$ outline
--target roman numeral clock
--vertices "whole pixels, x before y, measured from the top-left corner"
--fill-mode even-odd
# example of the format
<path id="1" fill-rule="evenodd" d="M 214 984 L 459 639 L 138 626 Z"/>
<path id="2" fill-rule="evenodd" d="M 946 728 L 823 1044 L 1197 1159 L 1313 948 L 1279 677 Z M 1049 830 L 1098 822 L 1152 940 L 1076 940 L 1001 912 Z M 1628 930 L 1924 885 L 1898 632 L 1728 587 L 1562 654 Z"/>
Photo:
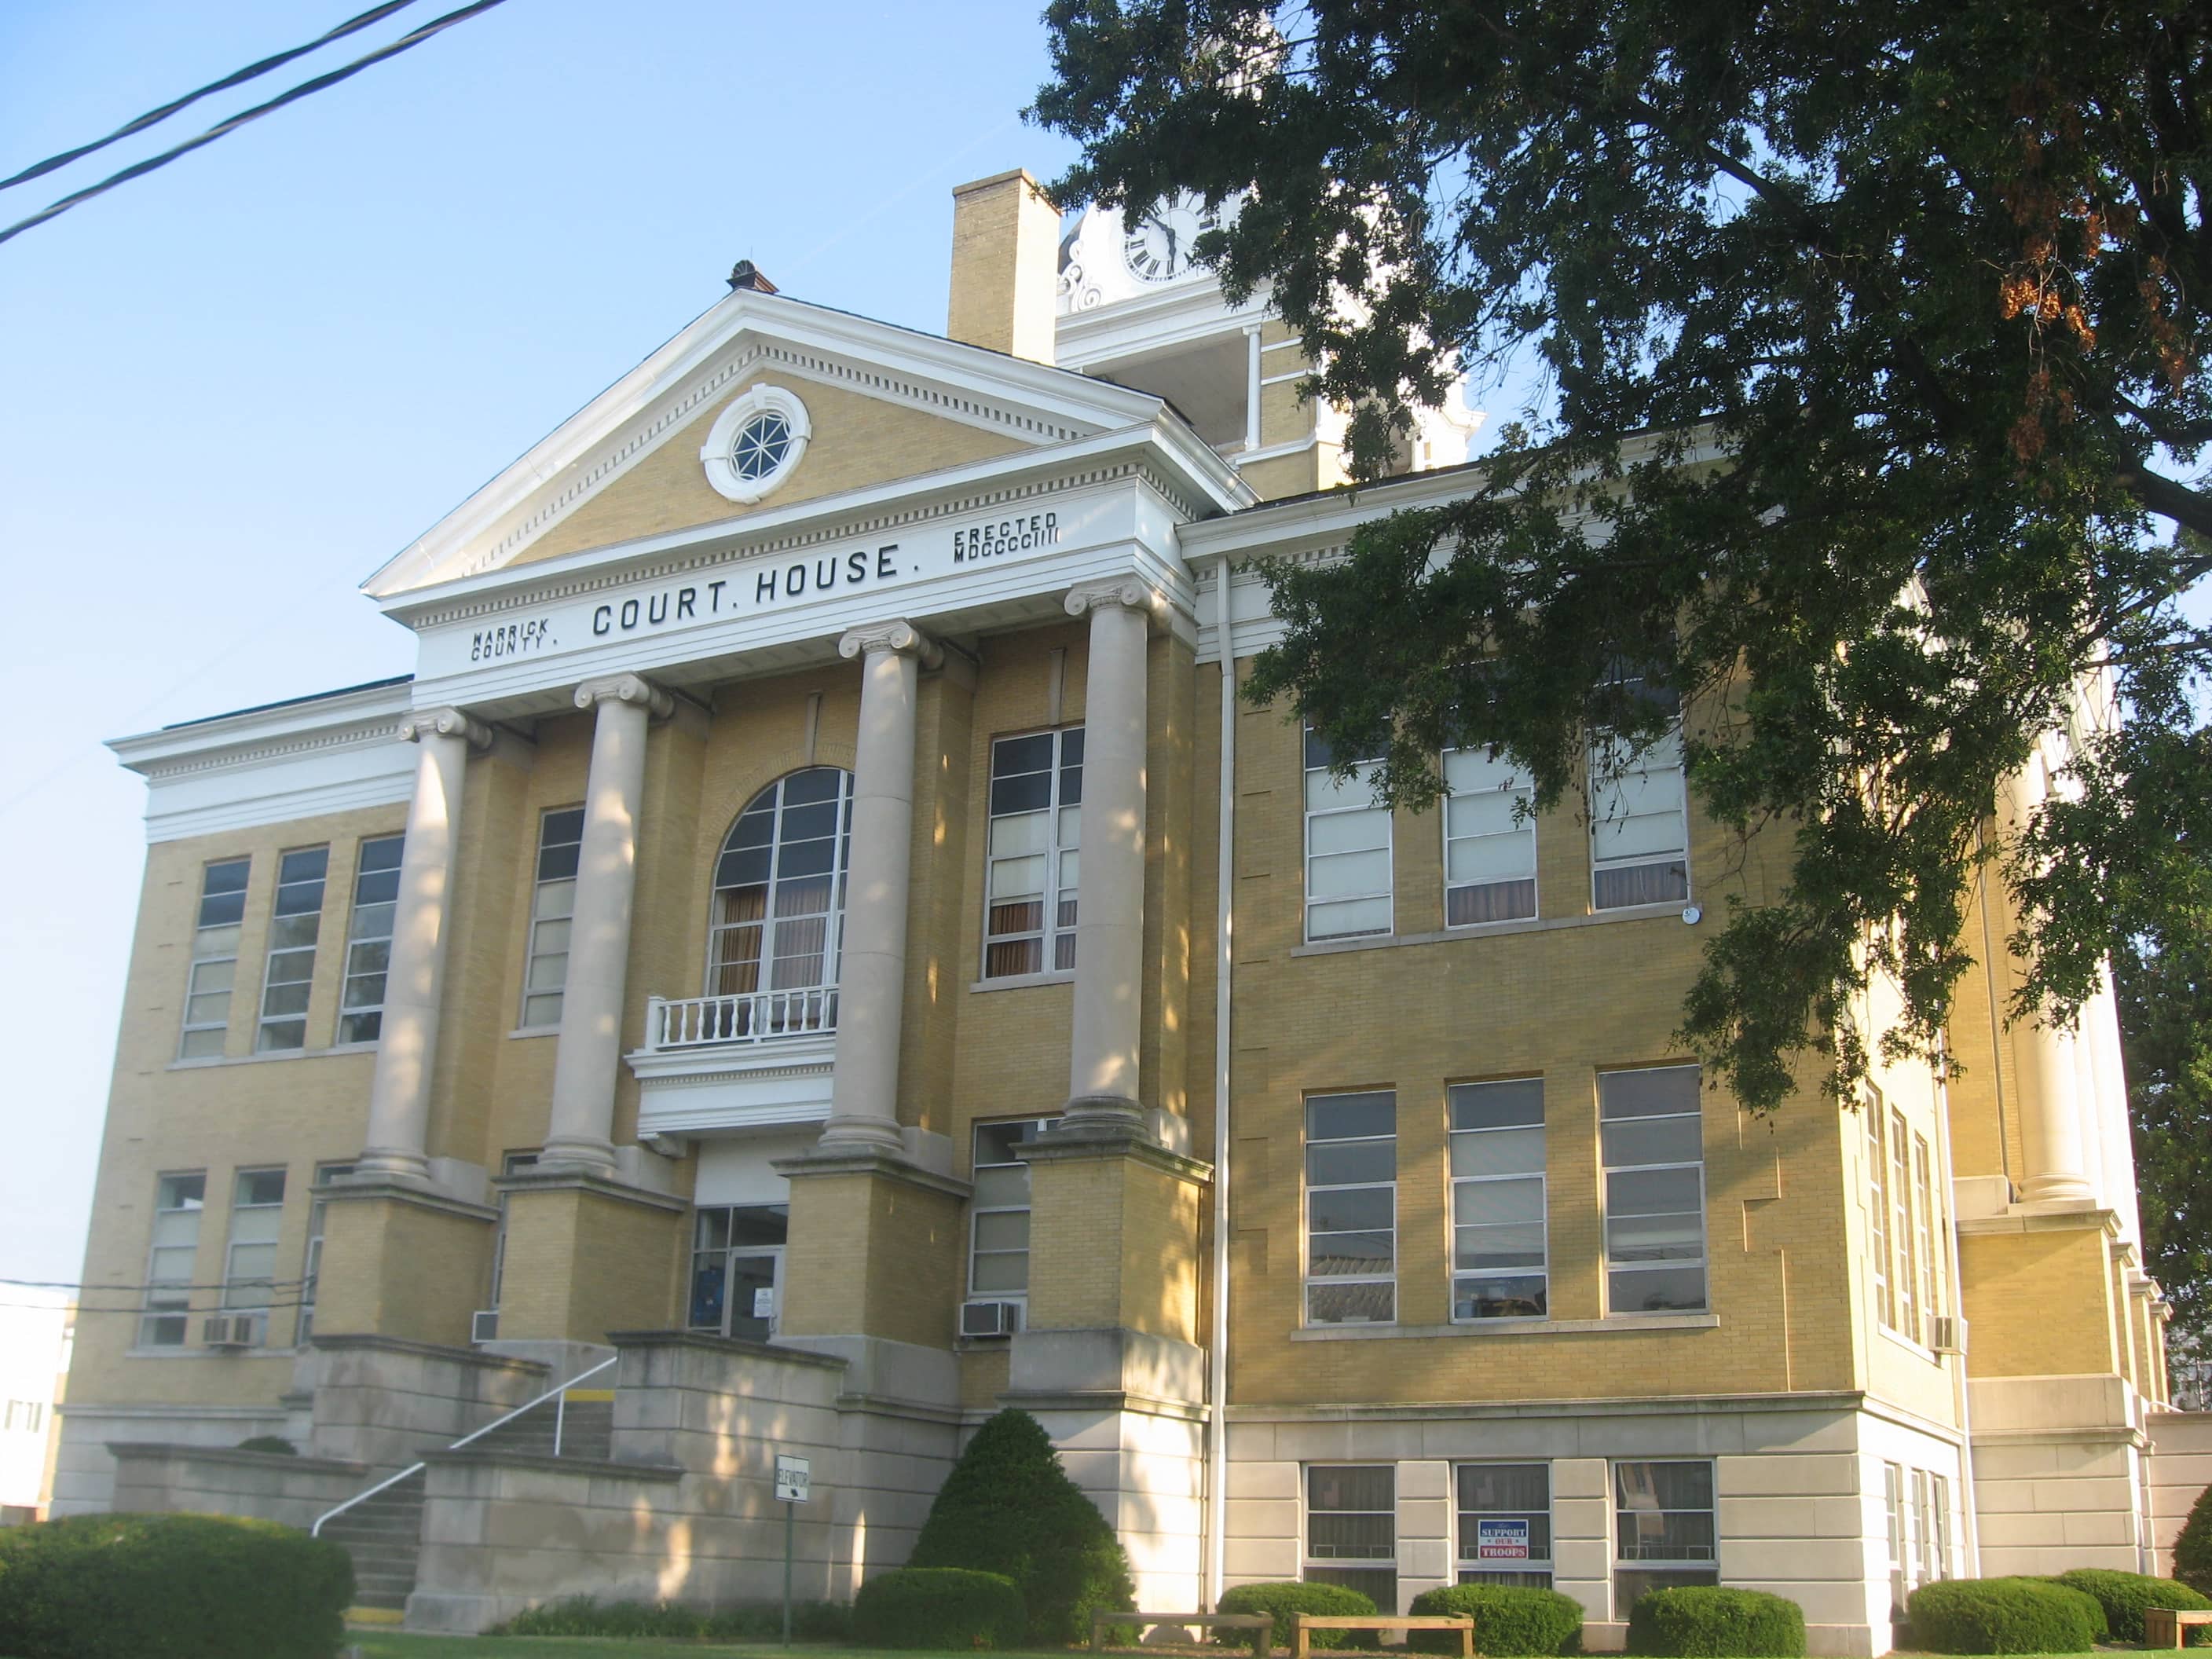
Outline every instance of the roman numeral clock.
<path id="1" fill-rule="evenodd" d="M 1193 260 L 1195 243 L 1221 222 L 1199 195 L 1190 193 L 1169 197 L 1140 211 L 1133 227 L 1124 225 L 1120 209 L 1088 209 L 1064 240 L 1061 253 L 1060 303 L 1061 313 L 1079 312 L 1135 298 L 1207 273 Z"/>

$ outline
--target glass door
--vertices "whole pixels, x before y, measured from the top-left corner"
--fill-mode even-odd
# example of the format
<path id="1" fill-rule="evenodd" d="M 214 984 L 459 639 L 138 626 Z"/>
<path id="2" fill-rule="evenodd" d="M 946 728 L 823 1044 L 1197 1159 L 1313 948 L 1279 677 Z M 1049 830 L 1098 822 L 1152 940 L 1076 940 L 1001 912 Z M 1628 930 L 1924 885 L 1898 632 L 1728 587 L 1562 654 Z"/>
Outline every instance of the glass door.
<path id="1" fill-rule="evenodd" d="M 726 1303 L 728 1313 L 727 1334 L 764 1342 L 775 1335 L 779 1326 L 782 1249 L 733 1249 L 728 1256 Z"/>

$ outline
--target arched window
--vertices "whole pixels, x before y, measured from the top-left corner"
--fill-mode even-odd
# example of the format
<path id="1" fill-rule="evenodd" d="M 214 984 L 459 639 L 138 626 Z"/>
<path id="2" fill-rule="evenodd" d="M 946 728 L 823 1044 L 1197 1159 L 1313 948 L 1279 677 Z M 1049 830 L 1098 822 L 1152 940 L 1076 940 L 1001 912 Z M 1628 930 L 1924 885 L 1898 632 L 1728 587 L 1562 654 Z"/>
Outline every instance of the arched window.
<path id="1" fill-rule="evenodd" d="M 709 931 L 707 995 L 750 1000 L 729 1010 L 728 1037 L 759 1036 L 780 1031 L 834 1029 L 834 988 L 838 978 L 850 826 L 852 776 L 845 770 L 824 767 L 794 772 L 763 791 L 744 809 L 726 839 L 716 865 Z"/>

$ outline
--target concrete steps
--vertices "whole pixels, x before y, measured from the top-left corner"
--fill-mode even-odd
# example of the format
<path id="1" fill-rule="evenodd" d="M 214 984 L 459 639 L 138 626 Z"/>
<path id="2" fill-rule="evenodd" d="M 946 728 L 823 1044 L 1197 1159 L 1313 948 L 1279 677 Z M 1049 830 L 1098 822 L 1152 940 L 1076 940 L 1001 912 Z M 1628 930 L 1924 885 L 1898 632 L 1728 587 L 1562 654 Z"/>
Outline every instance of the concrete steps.
<path id="1" fill-rule="evenodd" d="M 421 1470 L 324 1523 L 319 1535 L 345 1547 L 354 1565 L 357 1609 L 403 1610 L 416 1582 L 427 1475 Z M 571 1390 L 564 1406 L 547 1401 L 470 1443 L 469 1449 L 600 1461 L 610 1457 L 614 1411 L 612 1390 Z"/>

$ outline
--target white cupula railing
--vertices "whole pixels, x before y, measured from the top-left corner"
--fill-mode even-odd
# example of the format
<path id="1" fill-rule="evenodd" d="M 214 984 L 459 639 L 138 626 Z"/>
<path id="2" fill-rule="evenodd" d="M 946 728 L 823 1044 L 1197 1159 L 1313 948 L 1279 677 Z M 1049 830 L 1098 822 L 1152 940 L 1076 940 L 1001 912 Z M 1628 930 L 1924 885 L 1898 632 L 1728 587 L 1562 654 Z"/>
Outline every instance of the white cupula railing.
<path id="1" fill-rule="evenodd" d="M 675 1000 L 648 998 L 645 1047 L 655 1050 L 767 1042 L 786 1037 L 833 1034 L 836 1028 L 838 991 L 834 986 Z"/>

